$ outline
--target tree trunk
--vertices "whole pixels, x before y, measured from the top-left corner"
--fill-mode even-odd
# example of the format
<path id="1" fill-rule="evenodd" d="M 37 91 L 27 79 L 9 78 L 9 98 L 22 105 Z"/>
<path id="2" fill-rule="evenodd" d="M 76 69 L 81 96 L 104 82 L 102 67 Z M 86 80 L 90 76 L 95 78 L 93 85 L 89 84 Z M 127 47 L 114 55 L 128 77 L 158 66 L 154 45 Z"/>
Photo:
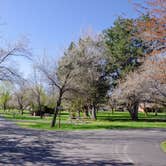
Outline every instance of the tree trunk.
<path id="1" fill-rule="evenodd" d="M 6 101 L 3 106 L 3 109 L 5 112 L 6 108 Z"/>
<path id="2" fill-rule="evenodd" d="M 81 113 L 80 115 L 81 111 L 79 109 L 78 111 L 78 117 L 80 120 L 81 117 Z"/>
<path id="3" fill-rule="evenodd" d="M 158 114 L 158 111 L 155 107 L 155 116 L 159 115 Z"/>
<path id="4" fill-rule="evenodd" d="M 112 116 L 114 113 L 114 109 L 113 107 L 111 113 L 112 111 Z"/>
<path id="5" fill-rule="evenodd" d="M 137 121 L 138 119 L 138 112 L 136 110 L 131 113 L 131 118 L 133 121 Z"/>
<path id="6" fill-rule="evenodd" d="M 88 105 L 84 105 L 84 117 L 87 118 L 89 117 L 89 110 Z"/>
<path id="7" fill-rule="evenodd" d="M 43 113 L 41 107 L 42 106 L 39 106 L 40 118 L 43 119 Z"/>
<path id="8" fill-rule="evenodd" d="M 43 119 L 43 113 L 42 109 L 40 96 L 39 95 L 37 99 L 38 105 L 39 111 L 38 109 L 40 116 L 40 118 Z"/>
<path id="9" fill-rule="evenodd" d="M 132 120 L 135 121 L 139 120 L 138 119 L 138 109 L 139 103 L 138 102 L 134 102 L 131 106 L 131 108 L 129 110 L 130 115 Z"/>
<path id="10" fill-rule="evenodd" d="M 86 108 L 84 112 L 85 118 L 88 118 L 89 116 L 89 112 Z"/>
<path id="11" fill-rule="evenodd" d="M 22 116 L 24 112 L 23 111 L 23 107 L 20 103 L 19 109 L 21 113 Z"/>
<path id="12" fill-rule="evenodd" d="M 95 120 L 97 119 L 96 114 L 96 106 L 94 104 L 91 110 L 91 117 L 94 121 Z"/>
<path id="13" fill-rule="evenodd" d="M 23 115 L 24 111 L 23 113 L 23 109 L 21 109 L 21 115 Z"/>
<path id="14" fill-rule="evenodd" d="M 51 123 L 51 127 L 55 127 L 56 122 L 56 118 L 57 118 L 59 112 L 59 108 L 61 105 L 62 96 L 63 94 L 61 90 L 60 90 L 59 94 L 59 98 L 58 98 L 56 106 L 54 112 L 53 118 Z"/>
<path id="15" fill-rule="evenodd" d="M 19 106 L 19 110 L 21 114 L 22 116 L 23 114 L 23 103 L 22 105 L 23 101 L 21 97 L 20 99 L 17 95 L 17 99 Z"/>
<path id="16" fill-rule="evenodd" d="M 57 105 L 56 105 L 53 117 L 51 125 L 51 127 L 54 127 L 56 123 L 56 119 L 58 115 L 60 104 L 61 106 L 61 99 L 59 98 L 57 102 Z"/>

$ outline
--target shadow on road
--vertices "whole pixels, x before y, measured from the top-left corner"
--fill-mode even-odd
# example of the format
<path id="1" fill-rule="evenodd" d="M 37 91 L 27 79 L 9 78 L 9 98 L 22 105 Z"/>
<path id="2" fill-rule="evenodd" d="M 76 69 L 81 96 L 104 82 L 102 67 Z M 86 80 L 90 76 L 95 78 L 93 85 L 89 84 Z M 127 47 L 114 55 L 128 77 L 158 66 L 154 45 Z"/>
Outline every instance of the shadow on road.
<path id="1" fill-rule="evenodd" d="M 68 140 L 76 139 L 70 135 L 69 136 L 66 134 L 64 139 L 61 134 L 57 132 L 57 137 L 55 133 L 53 135 L 54 139 L 49 140 L 44 138 L 50 137 L 50 132 L 48 136 L 46 132 L 35 130 L 29 130 L 17 127 L 12 123 L 2 119 L 0 119 L 0 165 L 56 165 L 60 166 L 61 165 L 65 166 L 80 165 L 91 166 L 96 165 L 105 166 L 103 165 L 124 166 L 131 166 L 134 164 L 127 162 L 123 162 L 120 160 L 104 158 L 104 156 L 102 160 L 96 157 L 91 157 L 92 154 L 80 155 L 77 154 L 77 151 L 82 150 L 85 152 L 87 147 L 81 146 L 77 143 L 67 142 L 66 144 L 65 140 L 70 139 Z M 65 151 L 65 149 L 69 151 L 68 155 L 64 155 L 63 151 Z M 75 151 L 73 154 L 73 150 Z"/>

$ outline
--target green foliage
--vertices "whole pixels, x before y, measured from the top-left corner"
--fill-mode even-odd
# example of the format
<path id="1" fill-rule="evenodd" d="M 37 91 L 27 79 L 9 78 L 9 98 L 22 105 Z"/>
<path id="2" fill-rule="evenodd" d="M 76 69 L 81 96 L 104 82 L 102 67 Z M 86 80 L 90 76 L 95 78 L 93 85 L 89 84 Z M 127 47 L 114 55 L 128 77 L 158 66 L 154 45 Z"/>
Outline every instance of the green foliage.
<path id="1" fill-rule="evenodd" d="M 96 104 L 101 103 L 99 104 L 103 104 L 107 102 L 108 100 L 107 93 L 110 87 L 108 78 L 106 77 L 101 76 L 97 82 L 96 80 L 96 92 L 94 94 L 93 99 L 94 97 L 94 102 L 96 102 Z"/>
<path id="2" fill-rule="evenodd" d="M 9 92 L 3 92 L 0 97 L 0 102 L 3 106 L 3 104 L 8 102 L 11 97 Z"/>
<path id="3" fill-rule="evenodd" d="M 62 58 L 59 63 L 58 72 L 58 77 L 61 81 L 65 77 L 68 72 L 71 71 L 69 78 L 70 82 L 69 84 L 68 82 L 68 86 L 66 89 L 71 92 L 69 92 L 67 97 L 71 100 L 77 96 L 80 98 L 83 96 L 87 103 L 86 103 L 95 105 L 99 104 L 103 104 L 106 100 L 107 93 L 109 89 L 109 78 L 105 69 L 106 69 L 106 49 L 105 44 L 102 39 L 98 36 L 94 38 L 90 36 L 86 36 L 79 39 L 78 43 L 74 43 L 72 42 L 69 47 L 65 52 L 63 57 Z"/>
<path id="4" fill-rule="evenodd" d="M 12 88 L 12 87 L 10 83 L 8 82 L 3 82 L 2 84 L 1 82 L 0 89 L 0 103 L 1 107 L 5 110 L 7 108 L 7 104 L 8 102 L 11 98 L 11 93 L 10 95 Z"/>
<path id="5" fill-rule="evenodd" d="M 137 31 L 135 26 L 134 25 L 134 20 L 132 19 L 125 19 L 120 17 L 114 22 L 114 26 L 110 28 L 105 30 L 104 33 L 105 40 L 110 52 L 108 70 L 111 72 L 118 72 L 118 74 L 122 77 L 126 73 L 133 69 L 137 66 L 137 58 L 143 55 L 143 50 L 142 41 L 134 36 L 134 34 Z"/>
<path id="6" fill-rule="evenodd" d="M 80 112 L 84 111 L 82 109 L 83 105 L 83 101 L 79 98 L 72 100 L 70 104 L 70 107 L 68 108 L 69 112 L 71 118 L 74 119 L 77 117 L 75 116 L 80 116 Z"/>

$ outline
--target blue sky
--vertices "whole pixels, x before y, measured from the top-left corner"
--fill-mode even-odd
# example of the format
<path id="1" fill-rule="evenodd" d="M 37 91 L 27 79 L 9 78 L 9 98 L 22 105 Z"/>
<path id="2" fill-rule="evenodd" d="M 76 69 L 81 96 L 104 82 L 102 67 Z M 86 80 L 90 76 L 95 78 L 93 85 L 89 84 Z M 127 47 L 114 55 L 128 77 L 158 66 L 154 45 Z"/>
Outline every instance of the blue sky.
<path id="1" fill-rule="evenodd" d="M 29 45 L 34 55 L 39 56 L 43 54 L 44 50 L 45 50 L 48 56 L 53 56 L 57 59 L 61 56 L 63 49 L 68 46 L 71 41 L 76 41 L 82 32 L 83 31 L 91 27 L 95 32 L 99 32 L 106 28 L 110 27 L 115 19 L 119 15 L 126 15 L 126 17 L 136 17 L 136 13 L 134 10 L 132 5 L 126 0 L 0 0 L 0 16 L 2 25 L 0 27 L 0 35 L 8 42 L 16 41 L 23 36 L 27 36 L 30 41 Z M 17 62 L 22 63 L 21 67 L 21 71 L 25 73 L 29 73 L 29 63 L 25 62 L 25 60 L 21 60 Z M 137 0 L 137 2 L 143 2 L 143 0 Z"/>

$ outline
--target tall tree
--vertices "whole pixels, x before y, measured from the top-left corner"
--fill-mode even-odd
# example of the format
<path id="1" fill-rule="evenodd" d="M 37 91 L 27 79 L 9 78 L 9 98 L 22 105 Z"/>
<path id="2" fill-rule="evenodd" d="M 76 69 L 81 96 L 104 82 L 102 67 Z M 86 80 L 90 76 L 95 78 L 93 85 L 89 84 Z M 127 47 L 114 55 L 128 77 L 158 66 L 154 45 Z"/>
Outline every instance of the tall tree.
<path id="1" fill-rule="evenodd" d="M 139 63 L 138 58 L 142 56 L 143 54 L 144 49 L 142 43 L 140 39 L 133 36 L 136 32 L 137 28 L 134 24 L 135 20 L 133 19 L 127 19 L 120 17 L 114 22 L 114 26 L 110 28 L 105 30 L 104 33 L 105 40 L 110 52 L 110 61 L 108 65 L 108 70 L 112 73 L 116 74 L 118 78 L 119 77 L 122 77 L 127 73 L 135 68 Z"/>
<path id="2" fill-rule="evenodd" d="M 41 63 L 37 64 L 38 68 L 38 70 L 42 73 L 49 85 L 50 85 L 56 88 L 57 92 L 57 99 L 55 108 L 53 118 L 51 123 L 51 127 L 54 127 L 56 123 L 56 119 L 61 108 L 62 98 L 65 92 L 68 91 L 73 90 L 71 86 L 70 87 L 70 82 L 73 78 L 75 74 L 74 69 L 74 59 L 70 58 L 70 59 L 63 58 L 66 56 L 67 56 L 73 52 L 73 50 L 72 48 L 68 48 L 70 49 L 66 50 L 65 54 L 59 62 L 58 68 L 54 61 L 47 61 L 44 59 Z"/>
<path id="3" fill-rule="evenodd" d="M 106 71 L 107 59 L 107 50 L 104 43 L 102 38 L 99 36 L 91 37 L 93 36 L 85 36 L 81 38 L 80 38 L 79 42 L 75 45 L 75 55 L 73 54 L 70 56 L 65 58 L 71 58 L 73 55 L 76 62 L 75 69 L 79 70 L 78 71 L 71 83 L 73 87 L 77 87 L 77 94 L 80 93 L 80 99 L 83 95 L 84 97 L 84 102 L 85 108 L 89 110 L 91 114 L 91 118 L 96 119 L 96 111 L 99 104 L 102 104 L 106 102 L 106 98 L 109 87 L 109 78 Z"/>
<path id="4" fill-rule="evenodd" d="M 29 105 L 28 98 L 28 86 L 26 81 L 22 79 L 19 79 L 16 83 L 14 93 L 13 95 L 16 101 L 15 106 L 15 107 L 19 109 L 22 115 L 24 114 L 24 108 L 25 110 L 28 105 Z"/>
<path id="5" fill-rule="evenodd" d="M 30 92 L 32 96 L 29 97 L 31 98 L 35 101 L 32 101 L 32 102 L 36 108 L 34 109 L 38 109 L 36 111 L 38 112 L 42 120 L 44 112 L 43 111 L 43 106 L 45 105 L 45 101 L 47 100 L 45 100 L 46 96 L 44 87 L 42 79 L 40 74 L 35 66 L 34 65 L 33 75 L 30 79 L 29 84 L 30 82 L 29 86 Z M 33 95 L 33 99 L 32 97 Z"/>
<path id="6" fill-rule="evenodd" d="M 166 33 L 166 26 L 165 28 L 166 20 L 166 1 L 164 0 L 146 0 L 144 4 L 138 3 L 134 3 L 134 6 L 135 4 L 137 10 L 141 15 L 146 16 L 148 15 L 149 16 L 145 18 L 147 19 L 140 20 L 136 20 L 135 24 L 139 27 L 137 34 L 137 36 L 141 37 L 144 41 L 145 42 L 149 44 L 150 43 L 151 48 L 152 48 L 150 53 L 149 51 L 147 55 L 154 55 L 158 53 L 158 52 L 165 51 L 166 49 L 166 37 L 165 39 Z"/>

